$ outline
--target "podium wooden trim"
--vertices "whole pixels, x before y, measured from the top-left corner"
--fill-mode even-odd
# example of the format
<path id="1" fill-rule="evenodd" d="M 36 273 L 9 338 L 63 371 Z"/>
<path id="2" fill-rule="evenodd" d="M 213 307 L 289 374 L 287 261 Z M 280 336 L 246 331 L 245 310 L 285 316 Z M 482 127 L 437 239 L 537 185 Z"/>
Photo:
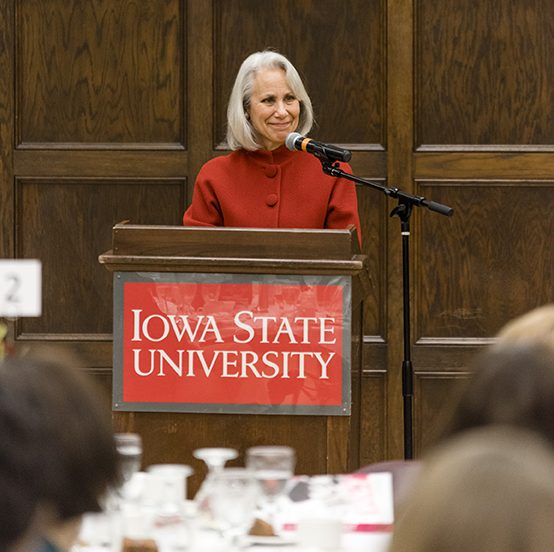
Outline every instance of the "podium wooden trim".
<path id="1" fill-rule="evenodd" d="M 144 448 L 151 451 L 151 457 L 145 456 L 145 463 L 176 461 L 191 463 L 191 450 L 204 446 L 232 446 L 243 452 L 250 446 L 265 444 L 280 444 L 293 446 L 298 452 L 297 472 L 302 473 L 342 473 L 351 471 L 359 467 L 360 415 L 360 387 L 362 367 L 362 302 L 370 287 L 367 256 L 361 254 L 355 228 L 340 230 L 221 228 L 135 225 L 125 222 L 113 226 L 112 249 L 99 256 L 99 262 L 112 272 L 175 272 L 257 274 L 338 275 L 352 277 L 351 377 L 352 407 L 350 416 L 164 413 L 168 427 L 188 427 L 186 443 L 179 443 L 179 449 L 188 448 L 189 457 L 176 456 L 172 446 Z M 147 444 L 150 439 L 159 441 L 159 414 L 147 412 L 116 412 L 120 428 L 140 432 Z M 225 428 L 237 427 L 237 435 L 229 435 Z M 197 425 L 198 431 L 190 431 Z M 196 486 L 193 478 L 191 488 Z"/>

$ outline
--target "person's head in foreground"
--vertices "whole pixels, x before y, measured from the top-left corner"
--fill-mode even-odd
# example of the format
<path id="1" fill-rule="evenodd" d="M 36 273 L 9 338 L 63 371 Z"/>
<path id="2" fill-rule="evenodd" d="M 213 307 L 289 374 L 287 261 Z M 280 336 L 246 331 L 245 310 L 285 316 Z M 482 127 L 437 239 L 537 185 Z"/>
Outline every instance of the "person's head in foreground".
<path id="1" fill-rule="evenodd" d="M 533 309 L 526 313 L 508 322 L 497 334 L 498 341 L 498 345 L 507 344 L 513 345 L 539 341 L 550 345 L 554 350 L 554 303 L 549 303 Z"/>
<path id="2" fill-rule="evenodd" d="M 472 374 L 466 383 L 460 395 L 445 419 L 444 425 L 439 436 L 439 441 L 470 428 L 498 424 L 527 428 L 538 432 L 554 446 L 554 349 L 541 342 L 531 342 L 517 345 L 505 344 L 492 346 L 476 357 L 472 365 Z"/>
<path id="3" fill-rule="evenodd" d="M 490 426 L 464 432 L 446 441 L 424 459 L 422 470 L 396 521 L 389 552 L 550 552 L 554 547 L 554 450 L 538 434 L 520 429 L 497 426 Z"/>
<path id="4" fill-rule="evenodd" d="M 0 365 L 0 550 L 33 550 L 38 537 L 57 533 L 57 529 L 78 519 L 84 512 L 100 510 L 100 500 L 110 485 L 118 483 L 118 466 L 109 408 L 102 395 L 84 372 L 75 358 L 57 351 L 43 350 L 20 357 L 8 357 Z"/>
<path id="5" fill-rule="evenodd" d="M 251 54 L 243 62 L 238 72 L 229 100 L 227 115 L 227 144 L 233 150 L 239 149 L 254 150 L 260 149 L 273 150 L 283 145 L 289 133 L 296 132 L 303 134 L 309 133 L 313 122 L 313 113 L 311 101 L 296 69 L 286 57 L 274 51 L 267 50 Z"/>
<path id="6" fill-rule="evenodd" d="M 500 330 L 497 341 L 475 357 L 470 367 L 471 374 L 456 400 L 450 405 L 437 439 L 441 440 L 466 429 L 492 424 L 502 424 L 528 428 L 537 431 L 554 445 L 554 303 L 534 309 L 511 321 Z"/>

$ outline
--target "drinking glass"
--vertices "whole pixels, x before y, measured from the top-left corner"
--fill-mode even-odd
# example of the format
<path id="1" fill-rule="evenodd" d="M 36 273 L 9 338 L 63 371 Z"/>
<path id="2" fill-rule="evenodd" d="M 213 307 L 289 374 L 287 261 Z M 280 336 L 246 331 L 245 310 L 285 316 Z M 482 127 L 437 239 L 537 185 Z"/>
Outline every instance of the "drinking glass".
<path id="1" fill-rule="evenodd" d="M 151 514 L 153 529 L 153 536 L 163 550 L 172 551 L 185 550 L 190 547 L 192 538 L 192 531 L 187 515 L 185 506 L 187 479 L 193 472 L 190 466 L 183 464 L 168 464 L 151 465 L 147 468 L 145 486 L 142 500 L 144 510 Z"/>
<path id="2" fill-rule="evenodd" d="M 262 492 L 261 517 L 272 525 L 275 533 L 279 532 L 278 522 L 279 506 L 279 500 L 284 494 L 287 484 L 294 474 L 295 460 L 295 452 L 293 448 L 285 446 L 257 446 L 247 449 L 246 456 L 246 467 L 254 472 L 255 477 L 259 484 Z"/>
<path id="3" fill-rule="evenodd" d="M 227 461 L 234 459 L 238 457 L 238 451 L 232 448 L 210 447 L 203 447 L 205 448 L 200 448 L 193 451 L 193 456 L 205 462 L 208 468 L 209 472 L 214 472 L 224 467 Z"/>
<path id="4" fill-rule="evenodd" d="M 259 494 L 259 487 L 252 471 L 245 468 L 226 468 L 213 474 L 209 488 L 209 502 L 210 510 L 219 530 L 229 546 L 228 550 L 236 551 L 240 549 L 241 542 L 253 524 L 255 517 L 256 506 Z"/>
<path id="5" fill-rule="evenodd" d="M 149 477 L 147 479 L 147 491 L 151 497 L 154 497 L 163 512 L 168 512 L 171 514 L 173 510 L 181 510 L 186 499 L 187 483 L 187 478 L 194 472 L 190 466 L 183 464 L 167 464 L 155 464 L 148 467 L 146 471 Z"/>
<path id="6" fill-rule="evenodd" d="M 208 468 L 208 472 L 195 497 L 195 501 L 199 511 L 203 514 L 209 514 L 209 506 L 208 501 L 210 492 L 209 489 L 211 481 L 214 475 L 223 469 L 227 461 L 234 459 L 238 457 L 238 451 L 230 448 L 214 447 L 206 447 L 193 450 L 193 456 L 198 459 L 203 461 Z"/>
<path id="7" fill-rule="evenodd" d="M 130 499 L 131 489 L 129 484 L 135 473 L 140 471 L 143 450 L 141 436 L 135 433 L 116 433 L 114 437 L 119 460 L 119 467 L 121 478 L 121 485 L 117 492 L 122 499 Z"/>

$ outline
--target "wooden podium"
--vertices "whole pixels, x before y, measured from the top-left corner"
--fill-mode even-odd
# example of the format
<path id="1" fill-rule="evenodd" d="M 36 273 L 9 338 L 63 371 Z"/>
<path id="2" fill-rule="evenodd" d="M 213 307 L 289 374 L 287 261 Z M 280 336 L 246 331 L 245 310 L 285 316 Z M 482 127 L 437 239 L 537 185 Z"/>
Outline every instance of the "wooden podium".
<path id="1" fill-rule="evenodd" d="M 342 230 L 213 228 L 164 226 L 146 226 L 123 223 L 114 226 L 112 249 L 99 257 L 100 263 L 114 273 L 114 280 L 130 274 L 173 273 L 209 279 L 215 274 L 251 276 L 277 279 L 287 275 L 293 277 L 345 277 L 350 283 L 351 316 L 349 362 L 351 403 L 349 415 L 282 414 L 274 412 L 270 414 L 219 413 L 164 411 L 142 411 L 131 407 L 122 412 L 115 408 L 114 419 L 116 430 L 139 432 L 144 440 L 144 466 L 161 462 L 178 462 L 191 464 L 196 472 L 189 484 L 189 491 L 194 493 L 205 470 L 192 456 L 192 449 L 208 446 L 233 447 L 242 453 L 236 463 L 241 465 L 246 448 L 257 445 L 290 445 L 297 451 L 297 474 L 342 473 L 351 471 L 359 467 L 360 395 L 362 336 L 362 302 L 368 291 L 369 281 L 366 256 L 361 255 L 355 229 Z M 114 322 L 114 384 L 118 381 L 116 355 L 121 335 Z M 114 295 L 114 321 L 119 317 L 120 302 Z"/>

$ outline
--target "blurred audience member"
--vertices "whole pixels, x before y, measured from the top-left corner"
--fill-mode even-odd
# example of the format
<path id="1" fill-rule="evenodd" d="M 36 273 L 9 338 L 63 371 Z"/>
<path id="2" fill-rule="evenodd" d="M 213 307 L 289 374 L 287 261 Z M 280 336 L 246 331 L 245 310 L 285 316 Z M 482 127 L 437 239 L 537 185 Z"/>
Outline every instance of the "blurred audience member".
<path id="1" fill-rule="evenodd" d="M 438 440 L 443 440 L 466 429 L 494 424 L 509 425 L 527 428 L 538 432 L 554 446 L 554 350 L 547 345 L 540 343 L 531 343 L 524 345 L 504 345 L 491 347 L 477 357 L 472 366 L 473 373 L 467 382 L 459 398 L 446 418 L 446 421 L 438 436 Z"/>
<path id="2" fill-rule="evenodd" d="M 521 316 L 516 318 L 509 322 L 502 328 L 498 334 L 498 345 L 507 344 L 517 344 L 540 341 L 554 347 L 554 304 L 548 304 L 536 308 Z"/>
<path id="3" fill-rule="evenodd" d="M 19 357 L 9 357 L 0 364 L 0 494 L 0 550 L 18 551 L 42 550 L 40 537 L 44 537 L 43 550 L 68 550 L 79 529 L 79 519 L 84 512 L 100 510 L 100 501 L 109 486 L 118 484 L 117 455 L 112 432 L 109 405 L 103 402 L 104 397 L 82 370 L 76 359 L 60 352 L 42 350 Z"/>
<path id="4" fill-rule="evenodd" d="M 554 445 L 554 305 L 550 304 L 533 310 L 509 323 L 499 332 L 497 342 L 476 356 L 470 368 L 472 373 L 461 389 L 459 395 L 445 415 L 445 421 L 438 432 L 438 442 L 467 429 L 493 424 L 511 425 L 535 430 Z"/>
<path id="5" fill-rule="evenodd" d="M 408 499 L 397 518 L 389 552 L 550 552 L 554 547 L 554 456 L 552 448 L 535 433 L 520 429 L 497 426 L 490 426 L 469 431 L 454 437 L 435 449 L 423 462 L 423 467 Z"/>

